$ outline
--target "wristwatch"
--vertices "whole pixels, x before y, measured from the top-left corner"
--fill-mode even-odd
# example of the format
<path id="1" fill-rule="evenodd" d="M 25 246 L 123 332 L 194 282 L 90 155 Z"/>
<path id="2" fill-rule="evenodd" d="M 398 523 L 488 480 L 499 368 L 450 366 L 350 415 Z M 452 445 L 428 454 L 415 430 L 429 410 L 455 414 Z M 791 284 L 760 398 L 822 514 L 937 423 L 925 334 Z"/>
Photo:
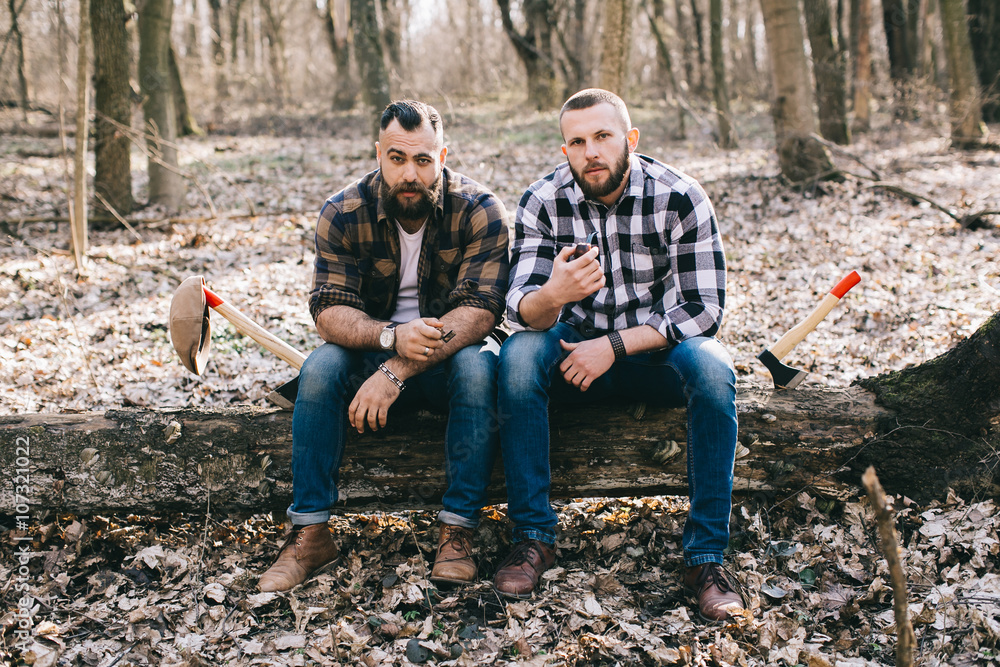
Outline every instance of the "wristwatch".
<path id="1" fill-rule="evenodd" d="M 383 350 L 390 351 L 395 349 L 396 339 L 395 332 L 394 330 L 398 323 L 392 322 L 385 327 L 381 332 L 379 336 L 379 344 Z"/>

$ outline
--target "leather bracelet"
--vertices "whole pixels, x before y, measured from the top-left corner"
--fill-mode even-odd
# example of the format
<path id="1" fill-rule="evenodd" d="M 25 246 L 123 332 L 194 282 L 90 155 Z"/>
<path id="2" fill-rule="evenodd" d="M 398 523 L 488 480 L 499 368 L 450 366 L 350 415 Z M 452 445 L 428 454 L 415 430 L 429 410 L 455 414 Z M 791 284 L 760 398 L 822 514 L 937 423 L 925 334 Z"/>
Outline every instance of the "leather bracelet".
<path id="1" fill-rule="evenodd" d="M 391 370 L 386 367 L 384 363 L 380 363 L 378 367 L 381 372 L 391 381 L 395 384 L 400 392 L 404 391 L 405 385 L 404 381 L 400 380 Z"/>
<path id="2" fill-rule="evenodd" d="M 616 331 L 612 331 L 607 334 L 607 337 L 613 349 L 616 362 L 617 361 L 627 356 L 627 351 L 620 334 Z"/>

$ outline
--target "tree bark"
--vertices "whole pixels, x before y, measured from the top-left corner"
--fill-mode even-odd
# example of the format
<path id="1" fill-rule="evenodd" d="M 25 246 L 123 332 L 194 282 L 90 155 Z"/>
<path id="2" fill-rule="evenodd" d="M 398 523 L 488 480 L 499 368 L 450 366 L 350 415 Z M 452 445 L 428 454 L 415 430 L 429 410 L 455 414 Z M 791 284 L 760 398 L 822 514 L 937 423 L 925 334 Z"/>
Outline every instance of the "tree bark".
<path id="1" fill-rule="evenodd" d="M 968 339 L 943 355 L 918 367 L 874 377 L 846 389 L 804 387 L 791 392 L 739 386 L 740 439 L 750 452 L 735 462 L 734 494 L 785 495 L 803 491 L 842 499 L 857 496 L 860 477 L 869 464 L 877 464 L 885 490 L 922 501 L 944 497 L 948 487 L 967 497 L 1000 496 L 1000 312 Z M 203 508 L 210 492 L 212 507 L 224 511 L 279 511 L 288 505 L 291 491 L 291 413 L 253 408 L 235 408 L 215 411 L 122 409 L 99 413 L 1 416 L 0 472 L 8 479 L 27 476 L 32 506 L 53 511 L 195 511 Z M 599 408 L 581 406 L 553 408 L 551 424 L 552 497 L 559 497 L 686 493 L 685 410 L 649 408 L 642 415 L 633 407 L 613 403 Z M 349 435 L 340 479 L 349 505 L 425 505 L 438 502 L 446 486 L 442 453 L 446 416 L 420 411 L 391 417 L 389 428 L 375 435 Z M 496 462 L 490 499 L 505 501 L 501 463 Z M 8 493 L 0 497 L 0 511 L 13 514 L 22 500 Z M 671 456 L 662 456 L 670 440 L 682 443 Z"/>
<path id="2" fill-rule="evenodd" d="M 628 65 L 631 42 L 633 5 L 632 0 L 608 0 L 604 5 L 604 32 L 602 38 L 602 56 L 599 74 L 599 86 L 624 98 L 628 97 L 625 88 L 628 81 Z"/>
<path id="3" fill-rule="evenodd" d="M 176 123 L 178 136 L 186 136 L 201 135 L 202 131 L 191 112 L 181 74 L 175 49 L 170 45 L 169 50 L 169 64 L 170 84 L 177 116 Z"/>
<path id="4" fill-rule="evenodd" d="M 264 13 L 265 33 L 268 43 L 268 60 L 272 77 L 274 97 L 274 101 L 279 108 L 283 107 L 287 97 L 288 75 L 285 51 L 283 25 L 285 16 L 275 10 L 272 4 L 272 0 L 260 0 L 260 5 Z"/>
<path id="5" fill-rule="evenodd" d="M 224 118 L 224 104 L 229 96 L 226 58 L 222 30 L 222 7 L 221 0 L 209 0 L 213 67 L 215 82 L 215 99 L 213 107 L 213 119 L 215 123 L 221 123 Z"/>
<path id="6" fill-rule="evenodd" d="M 139 15 L 140 50 L 139 61 L 139 79 L 143 100 L 143 108 L 146 124 L 147 146 L 152 156 L 149 161 L 149 203 L 161 205 L 170 211 L 178 211 L 182 206 L 186 189 L 183 177 L 177 172 L 178 162 L 175 142 L 177 135 L 177 114 L 170 73 L 170 33 L 173 5 L 172 0 L 146 0 Z"/>
<path id="7" fill-rule="evenodd" d="M 1000 7 L 995 0 L 968 0 L 967 12 L 970 18 L 969 32 L 980 85 L 983 95 L 982 113 L 985 122 L 1000 122 Z"/>
<path id="8" fill-rule="evenodd" d="M 836 175 L 831 158 L 826 148 L 811 137 L 816 131 L 817 120 L 813 104 L 812 89 L 804 47 L 804 38 L 797 0 L 760 0 L 774 81 L 775 95 L 772 111 L 775 124 L 777 149 L 782 175 L 793 183 L 801 183 Z"/>
<path id="9" fill-rule="evenodd" d="M 967 21 L 964 0 L 940 0 L 941 15 L 950 85 L 951 143 L 959 149 L 979 146 L 986 134 L 982 121 L 981 98 L 977 82 Z"/>
<path id="10" fill-rule="evenodd" d="M 347 0 L 328 0 L 322 11 L 323 22 L 333 56 L 336 73 L 332 103 L 334 110 L 348 110 L 352 108 L 357 97 L 357 85 L 351 74 L 350 67 L 350 52 Z"/>
<path id="11" fill-rule="evenodd" d="M 29 79 L 27 75 L 27 70 L 22 33 L 20 29 L 19 16 L 28 0 L 8 0 L 8 4 L 11 21 L 10 35 L 13 39 L 15 51 L 19 99 L 23 122 L 27 123 L 27 115 L 30 105 L 30 98 Z"/>
<path id="12" fill-rule="evenodd" d="M 870 127 L 870 112 L 872 69 L 870 32 L 871 28 L 871 0 L 851 0 L 851 37 L 853 69 L 853 105 L 855 130 L 867 131 Z"/>
<path id="13" fill-rule="evenodd" d="M 827 139 L 837 144 L 846 145 L 850 143 L 846 109 L 846 69 L 841 52 L 834 44 L 830 11 L 827 0 L 815 0 L 804 3 L 806 22 L 812 54 L 814 77 L 815 77 L 820 134 Z"/>
<path id="14" fill-rule="evenodd" d="M 355 59 L 359 67 L 362 85 L 362 98 L 371 116 L 372 141 L 377 141 L 379 130 L 380 117 L 383 110 L 391 101 L 388 75 L 382 49 L 382 40 L 377 21 L 375 0 L 351 0 L 351 21 L 354 31 Z"/>
<path id="15" fill-rule="evenodd" d="M 912 74 L 913 66 L 910 60 L 910 49 L 908 44 L 907 17 L 907 9 L 906 0 L 882 0 L 883 21 L 890 64 L 890 76 L 894 81 L 899 82 L 906 80 Z"/>
<path id="16" fill-rule="evenodd" d="M 382 34 L 385 52 L 388 63 L 390 77 L 402 78 L 402 17 L 403 11 L 396 0 L 380 0 L 383 23 Z"/>
<path id="17" fill-rule="evenodd" d="M 89 131 L 89 78 L 88 74 L 89 64 L 87 45 L 90 40 L 90 17 L 88 0 L 80 0 L 76 87 L 77 91 L 74 169 L 74 195 L 73 206 L 74 212 L 71 233 L 72 246 L 78 273 L 84 273 L 83 257 L 87 254 L 88 243 L 87 174 L 85 166 Z"/>
<path id="18" fill-rule="evenodd" d="M 667 79 L 669 86 L 666 93 L 668 103 L 676 110 L 677 126 L 676 137 L 683 139 L 686 135 L 685 111 L 680 102 L 680 98 L 685 92 L 679 84 L 673 72 L 666 32 L 667 25 L 663 0 L 654 0 L 654 13 L 648 13 L 651 32 L 657 44 L 658 62 L 663 61 L 664 65 L 663 74 Z"/>
<path id="19" fill-rule="evenodd" d="M 126 215 L 133 210 L 130 152 L 131 138 L 118 126 L 130 127 L 132 118 L 131 87 L 129 81 L 130 59 L 128 33 L 126 26 L 128 19 L 123 0 L 91 0 L 91 20 L 94 51 L 95 121 L 95 173 L 94 188 L 120 215 Z"/>
<path id="20" fill-rule="evenodd" d="M 674 5 L 677 23 L 677 34 L 681 41 L 681 57 L 684 73 L 684 80 L 688 91 L 694 91 L 697 85 L 694 75 L 693 55 L 694 50 L 690 41 L 690 31 L 687 25 L 687 20 L 684 8 L 685 4 L 682 0 L 674 0 Z"/>
<path id="21" fill-rule="evenodd" d="M 720 147 L 725 149 L 736 148 L 736 143 L 732 129 L 723 45 L 723 36 L 722 29 L 723 21 L 722 0 L 710 0 L 710 24 L 711 28 L 710 37 L 713 78 L 713 91 L 716 109 Z"/>
<path id="22" fill-rule="evenodd" d="M 239 30 L 242 7 L 246 0 L 230 0 L 228 6 L 230 49 L 230 62 L 234 65 L 239 64 L 239 51 L 238 47 L 239 37 Z"/>
<path id="23" fill-rule="evenodd" d="M 558 105 L 556 82 L 552 45 L 552 22 L 553 14 L 551 0 L 524 0 L 521 8 L 526 20 L 526 28 L 523 34 L 517 31 L 512 21 L 510 0 L 497 0 L 503 27 L 526 71 L 529 103 L 539 110 L 552 108 Z"/>
<path id="24" fill-rule="evenodd" d="M 587 0 L 572 0 L 557 6 L 561 9 L 566 9 L 564 21 L 561 10 L 557 22 L 559 26 L 555 32 L 560 44 L 563 57 L 559 60 L 564 78 L 563 97 L 567 99 L 577 92 L 587 87 L 587 81 L 590 68 L 590 36 L 586 20 Z"/>
<path id="25" fill-rule="evenodd" d="M 698 58 L 698 93 L 704 93 L 707 89 L 707 62 L 706 51 L 704 42 L 703 15 L 698 5 L 699 0 L 690 0 L 691 16 L 693 29 L 696 39 Z M 675 0 L 679 2 L 682 0 Z"/>

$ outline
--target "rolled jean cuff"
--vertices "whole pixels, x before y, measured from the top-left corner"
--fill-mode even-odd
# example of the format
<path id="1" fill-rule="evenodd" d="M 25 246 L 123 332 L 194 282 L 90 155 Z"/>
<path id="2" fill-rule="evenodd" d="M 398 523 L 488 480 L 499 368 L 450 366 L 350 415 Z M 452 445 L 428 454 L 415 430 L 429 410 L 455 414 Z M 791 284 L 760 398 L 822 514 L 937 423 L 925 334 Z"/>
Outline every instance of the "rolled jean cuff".
<path id="1" fill-rule="evenodd" d="M 703 554 L 691 555 L 685 554 L 684 561 L 686 567 L 694 567 L 708 563 L 715 563 L 721 565 L 725 563 L 722 555 L 710 554 Z"/>
<path id="2" fill-rule="evenodd" d="M 287 511 L 286 509 L 286 514 L 293 525 L 311 525 L 321 523 L 327 523 L 330 518 L 330 511 L 320 511 L 303 513 L 293 512 L 290 505 Z"/>
<path id="3" fill-rule="evenodd" d="M 438 521 L 445 524 L 457 526 L 470 529 L 475 529 L 478 524 L 477 520 L 471 519 L 443 509 L 438 515 Z"/>
<path id="4" fill-rule="evenodd" d="M 513 541 L 516 543 L 528 540 L 536 540 L 544 543 L 552 547 L 556 540 L 556 536 L 554 532 L 540 531 L 536 529 L 515 529 L 513 532 Z"/>

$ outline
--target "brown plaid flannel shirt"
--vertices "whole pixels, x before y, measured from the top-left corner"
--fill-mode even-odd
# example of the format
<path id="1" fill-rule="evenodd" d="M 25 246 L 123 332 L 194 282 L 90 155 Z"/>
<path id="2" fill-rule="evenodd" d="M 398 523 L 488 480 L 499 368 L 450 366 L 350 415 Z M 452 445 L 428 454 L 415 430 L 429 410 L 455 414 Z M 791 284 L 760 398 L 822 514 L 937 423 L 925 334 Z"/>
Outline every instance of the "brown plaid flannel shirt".
<path id="1" fill-rule="evenodd" d="M 487 309 L 500 321 L 508 284 L 508 238 L 506 210 L 499 199 L 483 186 L 443 167 L 443 184 L 439 201 L 428 221 L 418 263 L 418 298 L 421 317 L 439 317 L 460 305 Z M 335 304 L 356 307 L 376 319 L 388 320 L 395 310 L 399 284 L 400 248 L 397 227 L 386 215 L 379 194 L 382 172 L 375 170 L 328 199 L 321 210 L 316 233 L 316 254 L 313 286 L 309 302 L 311 315 L 315 321 L 322 310 Z"/>

